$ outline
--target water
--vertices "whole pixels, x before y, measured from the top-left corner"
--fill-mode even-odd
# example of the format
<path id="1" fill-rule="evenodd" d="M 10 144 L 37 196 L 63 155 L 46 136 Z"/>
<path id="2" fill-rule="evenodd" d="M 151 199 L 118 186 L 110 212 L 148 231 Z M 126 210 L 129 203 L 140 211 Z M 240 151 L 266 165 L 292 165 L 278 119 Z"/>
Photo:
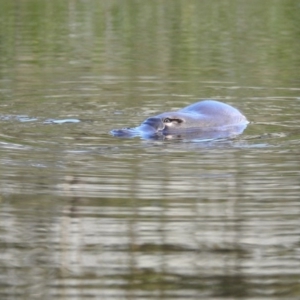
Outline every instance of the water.
<path id="1" fill-rule="evenodd" d="M 28 1 L 1 1 L 0 22 L 0 162 L 0 299 L 232 299 L 298 299 L 300 295 L 300 190 L 299 143 L 300 123 L 299 48 L 299 3 L 295 1 L 212 2 L 206 1 L 139 1 L 56 1 L 40 2 Z M 148 116 L 183 107 L 208 97 L 231 104 L 241 110 L 251 122 L 243 134 L 237 138 L 214 141 L 120 139 L 109 135 L 111 129 L 137 126 Z"/>

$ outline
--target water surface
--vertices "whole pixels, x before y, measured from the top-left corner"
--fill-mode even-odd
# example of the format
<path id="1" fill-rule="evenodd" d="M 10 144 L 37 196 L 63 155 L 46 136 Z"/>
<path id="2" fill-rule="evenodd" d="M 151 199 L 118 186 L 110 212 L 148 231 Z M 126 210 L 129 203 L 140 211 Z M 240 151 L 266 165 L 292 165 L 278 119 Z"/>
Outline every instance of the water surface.
<path id="1" fill-rule="evenodd" d="M 23 1 L 0 1 L 0 127 L 0 294 L 3 299 L 234 299 L 298 299 L 300 295 L 300 200 L 299 140 L 300 134 L 300 72 L 299 5 L 297 1 L 255 1 L 251 2 L 167 1 L 160 2 L 112 1 L 59 1 L 43 2 L 28 0 Z M 109 135 L 111 129 L 138 126 L 146 117 L 166 111 L 179 109 L 199 100 L 208 98 L 217 99 L 240 109 L 250 122 L 244 133 L 235 139 L 150 141 L 138 138 L 120 139 Z"/>

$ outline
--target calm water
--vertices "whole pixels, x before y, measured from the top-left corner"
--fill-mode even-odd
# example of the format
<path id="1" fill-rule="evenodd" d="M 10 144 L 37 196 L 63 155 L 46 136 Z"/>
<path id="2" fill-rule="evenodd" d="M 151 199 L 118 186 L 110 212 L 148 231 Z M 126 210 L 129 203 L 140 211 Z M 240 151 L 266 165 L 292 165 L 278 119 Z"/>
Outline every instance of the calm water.
<path id="1" fill-rule="evenodd" d="M 300 8 L 299 1 L 109 1 L 12 1 L 0 0 L 0 163 L 0 299 L 299 299 L 300 295 L 300 64 Z M 108 134 L 111 129 L 137 125 L 148 116 L 173 109 L 178 109 L 205 98 L 218 99 L 239 108 L 251 122 L 243 135 L 234 139 L 213 141 L 189 140 L 153 141 L 138 139 L 119 139 Z"/>

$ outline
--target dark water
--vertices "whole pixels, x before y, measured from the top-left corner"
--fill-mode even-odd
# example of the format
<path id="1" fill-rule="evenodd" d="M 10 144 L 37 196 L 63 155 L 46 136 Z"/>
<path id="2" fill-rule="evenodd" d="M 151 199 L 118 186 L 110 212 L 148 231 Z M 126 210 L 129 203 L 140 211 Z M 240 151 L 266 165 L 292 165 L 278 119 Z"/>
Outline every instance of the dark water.
<path id="1" fill-rule="evenodd" d="M 0 194 L 0 299 L 300 299 L 300 141 L 300 28 L 299 24 L 300 6 L 297 1 L 35 1 L 0 1 Z M 237 138 L 214 141 L 119 139 L 108 134 L 111 129 L 136 126 L 147 117 L 168 110 L 181 108 L 198 100 L 208 98 L 217 99 L 239 108 L 251 122 L 243 134 Z"/>

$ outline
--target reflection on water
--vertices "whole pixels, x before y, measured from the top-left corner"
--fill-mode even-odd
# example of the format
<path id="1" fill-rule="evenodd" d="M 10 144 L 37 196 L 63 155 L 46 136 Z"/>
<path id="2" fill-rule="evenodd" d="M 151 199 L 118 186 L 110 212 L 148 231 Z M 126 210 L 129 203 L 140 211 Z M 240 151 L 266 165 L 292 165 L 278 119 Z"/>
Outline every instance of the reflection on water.
<path id="1" fill-rule="evenodd" d="M 267 298 L 272 299 L 299 298 L 300 265 L 299 142 L 299 88 L 297 78 L 299 70 L 298 7 L 296 2 L 234 2 L 210 3 L 195 1 L 156 2 L 106 1 L 91 2 L 55 1 L 41 3 L 28 0 L 16 2 L 2 1 L 0 36 L 0 164 L 0 299 L 164 299 Z M 235 138 L 214 140 L 166 140 L 118 139 L 108 134 L 112 129 L 139 124 L 148 117 L 169 109 L 176 110 L 204 98 L 212 98 L 228 103 L 241 110 L 250 122 L 243 134 Z"/>
<path id="2" fill-rule="evenodd" d="M 171 297 L 228 296 L 293 295 L 298 296 L 299 268 L 299 168 L 295 163 L 298 153 L 285 155 L 283 149 L 239 147 L 239 140 L 230 144 L 210 145 L 201 147 L 172 143 L 148 144 L 134 150 L 134 143 L 127 149 L 120 143 L 118 148 L 89 152 L 56 153 L 36 152 L 35 159 L 25 151 L 32 161 L 21 160 L 15 149 L 11 155 L 18 156 L 12 161 L 6 161 L 5 176 L 1 177 L 2 198 L 1 211 L 1 254 L 2 279 L 6 281 L 1 293 L 7 296 L 21 294 L 24 288 L 29 295 L 36 294 L 45 297 L 48 293 L 54 297 L 84 297 L 102 295 L 109 297 Z"/>

